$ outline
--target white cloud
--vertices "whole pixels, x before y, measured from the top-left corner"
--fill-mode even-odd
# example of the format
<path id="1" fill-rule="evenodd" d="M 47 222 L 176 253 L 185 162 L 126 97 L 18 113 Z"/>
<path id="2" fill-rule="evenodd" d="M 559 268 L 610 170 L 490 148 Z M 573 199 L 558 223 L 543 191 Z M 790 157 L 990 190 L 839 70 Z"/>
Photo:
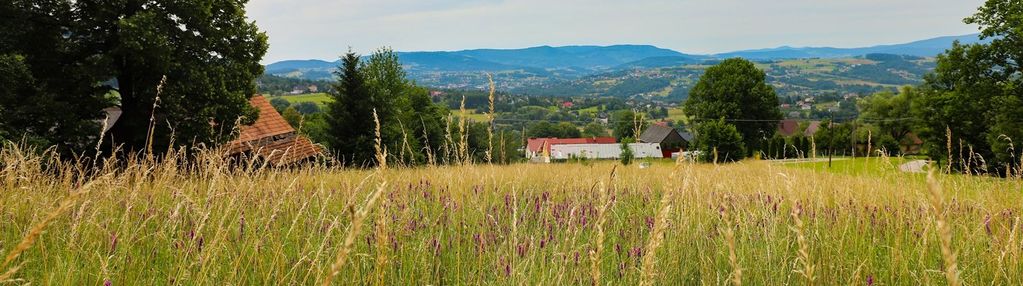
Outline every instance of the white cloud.
<path id="1" fill-rule="evenodd" d="M 743 49 L 773 47 L 782 45 L 847 47 L 906 42 L 931 37 L 975 32 L 976 28 L 963 24 L 962 19 L 972 14 L 984 0 L 776 0 L 772 1 L 708 0 L 643 0 L 621 1 L 599 0 L 504 0 L 465 1 L 453 0 L 254 0 L 249 3 L 248 14 L 270 37 L 271 46 L 265 62 L 309 58 L 334 59 L 350 46 L 362 53 L 383 46 L 390 46 L 397 50 L 452 50 L 476 48 L 517 48 L 540 45 L 605 44 L 651 44 L 690 53 L 714 53 Z"/>

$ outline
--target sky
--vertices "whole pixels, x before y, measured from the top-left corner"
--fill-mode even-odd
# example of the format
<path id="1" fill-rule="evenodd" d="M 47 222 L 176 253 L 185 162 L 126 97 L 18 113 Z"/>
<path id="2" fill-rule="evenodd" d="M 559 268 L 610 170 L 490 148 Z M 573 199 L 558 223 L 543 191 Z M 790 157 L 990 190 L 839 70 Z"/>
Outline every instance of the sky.
<path id="1" fill-rule="evenodd" d="M 647 44 L 691 54 L 711 54 L 740 50 L 792 46 L 857 47 L 908 42 L 936 37 L 977 33 L 977 27 L 965 24 L 961 21 L 975 12 L 984 0 L 590 0 L 250 0 L 246 13 L 269 37 L 270 47 L 263 63 L 294 59 L 312 59 L 335 60 L 350 48 L 359 53 L 368 53 L 385 46 L 398 51 L 446 51 L 485 48 L 521 48 L 537 46 Z"/>

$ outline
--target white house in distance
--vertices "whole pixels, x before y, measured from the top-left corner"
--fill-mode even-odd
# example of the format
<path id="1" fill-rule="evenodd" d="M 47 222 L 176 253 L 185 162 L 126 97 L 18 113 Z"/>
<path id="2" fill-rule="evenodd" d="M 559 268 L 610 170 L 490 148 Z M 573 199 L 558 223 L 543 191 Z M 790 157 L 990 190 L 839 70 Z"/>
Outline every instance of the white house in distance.
<path id="1" fill-rule="evenodd" d="M 551 159 L 561 160 L 575 158 L 600 159 L 617 159 L 621 157 L 621 144 L 559 144 L 550 146 L 550 155 Z M 656 143 L 632 143 L 628 146 L 633 151 L 635 158 L 661 158 L 662 154 L 660 145 Z"/>

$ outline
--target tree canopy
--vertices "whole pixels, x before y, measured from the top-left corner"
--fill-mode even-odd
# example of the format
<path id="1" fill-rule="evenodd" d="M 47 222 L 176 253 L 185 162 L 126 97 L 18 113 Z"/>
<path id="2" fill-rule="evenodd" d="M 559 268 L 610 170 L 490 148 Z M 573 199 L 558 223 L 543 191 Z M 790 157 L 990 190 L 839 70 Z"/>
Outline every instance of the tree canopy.
<path id="1" fill-rule="evenodd" d="M 336 153 L 339 160 L 350 166 L 371 166 L 376 164 L 375 159 L 374 141 L 376 137 L 376 124 L 374 120 L 374 111 L 380 124 L 380 138 L 392 159 L 404 164 L 421 164 L 438 154 L 442 153 L 441 147 L 445 142 L 445 118 L 448 114 L 447 109 L 432 102 L 427 90 L 416 86 L 407 79 L 396 54 L 392 50 L 384 48 L 377 51 L 366 60 L 352 52 L 347 53 L 342 59 L 331 94 L 334 99 L 328 106 L 328 145 Z"/>
<path id="2" fill-rule="evenodd" d="M 895 139 L 902 139 L 911 132 L 915 123 L 911 120 L 912 112 L 911 106 L 917 92 L 911 87 L 904 87 L 898 94 L 887 91 L 882 92 L 860 99 L 857 104 L 861 111 L 860 118 L 868 121 L 875 122 L 881 130 Z"/>
<path id="3" fill-rule="evenodd" d="M 52 144 L 80 152 L 100 136 L 97 120 L 102 118 L 104 108 L 117 105 L 123 110 L 106 143 L 124 144 L 127 150 L 143 150 L 148 142 L 150 125 L 154 125 L 153 150 L 166 150 L 173 136 L 179 144 L 222 143 L 232 138 L 235 124 L 252 122 L 258 116 L 247 100 L 255 93 L 255 79 L 264 72 L 260 62 L 267 49 L 266 36 L 245 15 L 245 1 L 204 0 L 143 1 L 57 0 L 13 0 L 0 4 L 4 16 L 0 23 L 0 53 L 3 57 L 5 78 L 21 78 L 28 88 L 0 95 L 3 109 L 33 120 L 5 119 L 2 129 L 17 130 L 12 136 L 39 137 Z"/>
<path id="4" fill-rule="evenodd" d="M 614 113 L 611 119 L 613 128 L 612 129 L 614 137 L 619 141 L 623 141 L 627 138 L 637 138 L 645 130 L 648 125 L 643 116 L 631 110 L 621 110 Z"/>
<path id="5" fill-rule="evenodd" d="M 0 2 L 0 52 L 0 111 L 0 140 L 25 141 L 30 144 L 41 147 L 55 146 L 63 152 L 73 151 L 80 152 L 95 144 L 100 131 L 97 121 L 102 118 L 102 109 L 113 104 L 106 96 L 108 89 L 96 84 L 110 79 L 104 74 L 108 59 L 103 57 L 94 57 L 96 43 L 84 33 L 78 25 L 78 6 L 67 0 L 15 0 Z"/>
<path id="6" fill-rule="evenodd" d="M 973 172 L 1005 173 L 1009 169 L 1020 170 L 1019 154 L 1023 153 L 1023 144 L 1013 144 L 1011 140 L 1023 139 L 1023 88 L 1023 70 L 1020 65 L 1023 61 L 1023 24 L 1020 17 L 1023 13 L 1023 6 L 1013 0 L 989 0 L 976 14 L 966 19 L 966 23 L 980 25 L 982 38 L 992 40 L 988 43 L 963 45 L 958 43 L 938 57 L 935 72 L 927 76 L 913 107 L 915 116 L 920 119 L 918 127 L 921 137 L 925 142 L 925 148 L 933 158 L 969 163 L 951 164 L 952 168 Z M 947 147 L 948 134 L 953 138 L 952 151 Z"/>
<path id="7" fill-rule="evenodd" d="M 732 123 L 742 136 L 744 145 L 752 150 L 758 150 L 764 138 L 771 138 L 776 130 L 777 121 L 783 118 L 779 108 L 779 102 L 774 90 L 765 80 L 766 76 L 764 72 L 756 68 L 753 63 L 745 59 L 733 58 L 724 61 L 707 69 L 705 73 L 691 90 L 690 95 L 684 105 L 686 114 L 695 117 L 697 122 L 701 121 L 725 119 L 736 119 Z"/>

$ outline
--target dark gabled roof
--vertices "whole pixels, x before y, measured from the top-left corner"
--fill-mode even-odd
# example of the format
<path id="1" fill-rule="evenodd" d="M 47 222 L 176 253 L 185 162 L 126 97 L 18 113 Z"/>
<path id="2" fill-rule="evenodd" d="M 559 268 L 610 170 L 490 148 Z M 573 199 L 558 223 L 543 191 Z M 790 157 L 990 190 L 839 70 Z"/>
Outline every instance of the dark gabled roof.
<path id="1" fill-rule="evenodd" d="M 694 142 L 692 141 L 696 138 L 695 137 L 692 133 L 688 132 L 679 132 L 679 133 L 684 140 L 688 142 Z"/>
<path id="2" fill-rule="evenodd" d="M 641 134 L 639 138 L 640 142 L 651 143 L 661 143 L 673 132 L 678 133 L 678 131 L 671 127 L 657 124 L 652 125 Z M 685 139 L 685 137 L 682 138 Z"/>

